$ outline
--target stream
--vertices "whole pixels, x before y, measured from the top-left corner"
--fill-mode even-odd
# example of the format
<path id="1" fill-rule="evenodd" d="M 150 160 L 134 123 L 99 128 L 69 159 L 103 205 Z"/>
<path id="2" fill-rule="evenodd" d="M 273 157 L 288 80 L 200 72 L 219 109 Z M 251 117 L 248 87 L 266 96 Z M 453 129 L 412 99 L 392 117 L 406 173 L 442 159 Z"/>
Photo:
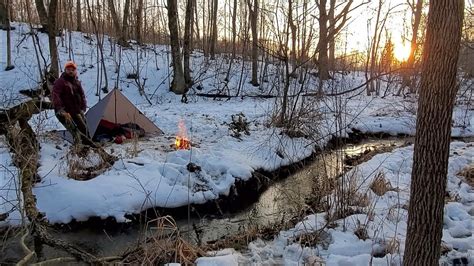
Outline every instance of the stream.
<path id="1" fill-rule="evenodd" d="M 285 178 L 272 182 L 266 190 L 254 202 L 243 207 L 239 210 L 221 215 L 206 215 L 201 217 L 181 218 L 175 221 L 183 237 L 195 243 L 204 243 L 244 231 L 251 225 L 266 226 L 295 216 L 303 209 L 306 199 L 311 195 L 317 179 L 325 176 L 335 177 L 340 174 L 341 168 L 345 167 L 341 155 L 345 157 L 356 157 L 370 152 L 385 151 L 405 145 L 410 139 L 391 138 L 387 139 L 373 139 L 365 140 L 358 144 L 347 144 L 336 150 L 328 150 L 321 153 L 313 160 L 302 168 Z M 144 240 L 146 236 L 153 233 L 152 225 L 146 230 L 138 224 L 115 224 L 113 229 L 81 228 L 68 229 L 67 225 L 53 232 L 53 236 L 75 244 L 87 251 L 100 257 L 121 254 L 128 248 Z M 0 264 L 18 262 L 24 255 L 19 243 L 19 235 L 6 240 L 0 250 Z M 64 252 L 44 245 L 43 252 L 43 260 L 57 257 L 70 256 Z"/>

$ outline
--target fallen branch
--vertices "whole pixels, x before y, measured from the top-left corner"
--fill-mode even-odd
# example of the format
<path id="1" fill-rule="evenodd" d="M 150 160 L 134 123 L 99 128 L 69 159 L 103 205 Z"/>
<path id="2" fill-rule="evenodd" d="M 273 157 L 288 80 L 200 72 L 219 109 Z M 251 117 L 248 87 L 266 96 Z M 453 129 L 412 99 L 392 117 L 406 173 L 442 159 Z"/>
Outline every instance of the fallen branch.
<path id="1" fill-rule="evenodd" d="M 56 258 L 43 261 L 36 263 L 30 265 L 35 266 L 40 266 L 53 265 L 64 264 L 70 262 L 75 262 L 77 261 L 76 258 L 72 257 L 58 257 L 60 258 Z M 122 260 L 122 257 L 118 256 L 112 256 L 110 257 L 106 257 L 98 259 L 98 262 L 105 263 L 110 263 L 114 261 L 117 261 Z"/>
<path id="2" fill-rule="evenodd" d="M 52 108 L 50 103 L 44 102 L 40 99 L 32 99 L 6 110 L 0 111 L 0 134 L 5 134 L 9 145 L 13 154 L 13 162 L 20 171 L 19 175 L 21 186 L 21 190 L 23 197 L 23 205 L 25 213 L 31 225 L 31 234 L 35 239 L 35 243 L 39 244 L 43 243 L 49 246 L 61 249 L 72 255 L 76 260 L 83 261 L 90 264 L 104 264 L 103 260 L 97 258 L 93 255 L 65 241 L 57 239 L 51 236 L 48 231 L 48 223 L 44 218 L 44 214 L 40 213 L 36 206 L 36 198 L 33 193 L 32 189 L 37 178 L 37 170 L 39 163 L 39 144 L 35 134 L 28 121 L 32 116 L 46 109 Z M 19 263 L 26 265 L 34 253 L 29 250 L 25 245 L 22 246 L 27 254 Z M 23 243 L 26 235 L 22 237 Z"/>
<path id="3" fill-rule="evenodd" d="M 25 243 L 25 240 L 29 233 L 28 229 L 20 239 L 20 243 L 24 252 L 27 254 L 22 260 L 17 263 L 17 266 L 27 265 L 28 263 L 31 259 L 36 253 L 35 252 L 30 250 Z"/>
<path id="4" fill-rule="evenodd" d="M 47 231 L 48 224 L 44 218 L 43 214 L 39 212 L 36 206 L 36 198 L 32 191 L 38 166 L 39 157 L 38 153 L 39 149 L 39 144 L 32 129 L 26 120 L 22 118 L 18 120 L 20 128 L 18 133 L 14 126 L 8 126 L 6 135 L 8 142 L 15 154 L 13 162 L 20 170 L 21 189 L 23 196 L 24 209 L 32 228 L 31 232 L 33 236 L 38 238 L 41 242 L 53 247 L 59 248 L 73 255 L 76 259 L 90 263 L 97 263 L 97 258 L 75 246 L 61 240 L 53 238 Z"/>
<path id="5" fill-rule="evenodd" d="M 18 120 L 22 118 L 28 120 L 30 119 L 32 115 L 37 114 L 45 110 L 53 109 L 52 103 L 44 101 L 38 98 L 39 99 L 32 99 L 21 103 L 8 109 L 4 110 L 0 110 L 0 134 L 7 134 L 6 130 L 10 125 L 14 125 Z"/>

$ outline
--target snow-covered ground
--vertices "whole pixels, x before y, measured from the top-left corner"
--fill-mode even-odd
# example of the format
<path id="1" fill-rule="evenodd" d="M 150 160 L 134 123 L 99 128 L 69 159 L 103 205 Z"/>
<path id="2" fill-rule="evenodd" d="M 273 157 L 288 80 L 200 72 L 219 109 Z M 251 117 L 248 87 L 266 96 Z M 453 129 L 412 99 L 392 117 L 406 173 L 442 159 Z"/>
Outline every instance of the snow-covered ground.
<path id="1" fill-rule="evenodd" d="M 67 178 L 67 147 L 64 141 L 53 137 L 47 130 L 62 129 L 51 111 L 33 117 L 31 123 L 40 136 L 42 146 L 39 173 L 43 180 L 34 188 L 38 207 L 52 223 L 69 222 L 73 219 L 85 220 L 92 216 L 106 217 L 111 216 L 120 221 L 125 221 L 124 215 L 155 206 L 166 207 L 175 207 L 193 203 L 201 203 L 227 194 L 237 179 L 247 180 L 255 169 L 273 170 L 305 158 L 311 154 L 315 145 L 324 145 L 336 128 L 333 123 L 336 98 L 323 99 L 317 106 L 322 115 L 318 124 L 314 125 L 323 137 L 317 142 L 303 138 L 289 138 L 278 129 L 269 126 L 274 104 L 279 99 L 233 98 L 229 100 L 215 100 L 193 96 L 197 92 L 213 93 L 225 87 L 224 79 L 229 61 L 222 59 L 206 62 L 202 55 L 196 52 L 192 60 L 196 85 L 190 92 L 188 105 L 181 103 L 181 97 L 170 93 L 168 89 L 170 73 L 169 48 L 161 45 L 149 45 L 145 47 L 123 50 L 118 84 L 123 93 L 147 116 L 164 131 L 164 135 L 140 140 L 138 144 L 109 145 L 106 150 L 122 157 L 111 169 L 90 181 L 77 181 Z M 343 135 L 352 128 L 368 132 L 387 132 L 395 135 L 399 133 L 414 134 L 415 113 L 411 111 L 417 104 L 404 101 L 402 97 L 367 97 L 362 94 L 358 96 L 350 93 L 351 98 L 343 98 L 346 128 Z M 14 69 L 10 71 L 0 71 L 0 106 L 5 107 L 25 98 L 18 94 L 18 90 L 34 88 L 38 85 L 39 73 L 32 38 L 28 33 L 29 25 L 14 23 L 16 30 L 12 32 Z M 94 37 L 87 39 L 83 33 L 72 32 L 71 44 L 67 35 L 63 40 L 58 37 L 60 66 L 72 57 L 79 66 L 79 77 L 85 89 L 89 108 L 98 102 L 97 87 L 102 88 L 104 83 L 97 86 L 97 51 Z M 228 87 L 223 91 L 235 95 L 243 72 L 241 95 L 276 94 L 276 85 L 281 85 L 277 66 L 269 65 L 266 82 L 257 89 L 249 84 L 250 65 L 246 62 L 242 73 L 242 60 L 237 60 L 233 66 Z M 16 191 L 18 184 L 15 171 L 0 171 L 0 213 L 10 212 L 12 204 L 12 191 Z M 473 111 L 457 105 L 453 125 L 453 136 L 472 136 L 474 131 Z M 118 47 L 113 48 L 106 36 L 104 46 L 105 61 L 109 89 L 113 88 L 117 80 Z M 231 115 L 243 112 L 250 123 L 250 136 L 243 135 L 240 139 L 232 137 L 228 125 L 231 121 Z M 184 121 L 193 146 L 192 151 L 176 151 L 170 147 L 178 131 L 179 121 Z M 352 73 L 339 79 L 340 90 L 348 89 L 365 82 L 359 73 Z M 140 82 L 144 83 L 145 92 L 152 104 L 139 94 L 135 80 L 126 79 L 127 74 L 133 73 L 140 69 Z M 13 169 L 10 155 L 5 147 L 1 149 L 1 169 Z M 47 35 L 39 33 L 38 38 L 48 65 Z M 202 167 L 201 173 L 190 173 L 185 166 L 191 161 Z M 305 86 L 305 92 L 314 92 L 317 83 L 310 74 L 310 79 Z M 6 223 L 20 224 L 20 212 L 12 212 Z M 0 53 L 0 69 L 4 69 L 6 62 L 6 53 Z M 6 31 L 0 31 L 0 47 L 5 47 Z M 291 92 L 297 92 L 301 85 L 295 80 L 291 85 Z M 134 148 L 139 151 L 137 155 L 133 155 Z M 105 94 L 99 90 L 100 98 Z"/>
<path id="2" fill-rule="evenodd" d="M 357 192 L 367 196 L 370 203 L 366 206 L 357 206 L 362 212 L 336 221 L 335 225 L 327 226 L 326 213 L 319 213 L 307 216 L 293 228 L 279 233 L 272 241 L 257 240 L 249 244 L 247 250 L 239 252 L 229 249 L 209 254 L 215 257 L 197 259 L 197 265 L 218 265 L 222 261 L 227 261 L 231 265 L 238 265 L 234 262 L 246 264 L 257 263 L 296 265 L 318 261 L 323 261 L 328 265 L 401 265 L 405 247 L 408 213 L 407 209 L 410 191 L 410 180 L 413 156 L 413 146 L 408 146 L 391 152 L 377 155 L 367 162 L 363 163 L 346 174 L 346 178 L 354 180 L 354 186 L 359 188 Z M 466 258 L 469 266 L 474 264 L 474 188 L 466 183 L 464 179 L 457 174 L 467 167 L 473 167 L 474 147 L 473 143 L 451 142 L 448 175 L 448 197 L 445 205 L 442 245 L 445 252 L 439 262 L 452 264 L 454 259 Z M 300 235 L 321 231 L 322 241 L 317 246 L 302 247 L 296 239 Z M 376 194 L 370 187 L 376 177 L 381 175 L 391 184 L 392 190 Z M 367 239 L 359 239 L 360 234 L 360 228 L 365 228 Z"/>

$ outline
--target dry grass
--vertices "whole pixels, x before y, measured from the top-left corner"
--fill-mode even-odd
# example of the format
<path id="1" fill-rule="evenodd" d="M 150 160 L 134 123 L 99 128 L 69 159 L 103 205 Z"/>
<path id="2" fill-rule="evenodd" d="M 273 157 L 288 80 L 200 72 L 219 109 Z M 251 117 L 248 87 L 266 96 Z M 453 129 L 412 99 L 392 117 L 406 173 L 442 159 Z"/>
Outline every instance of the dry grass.
<path id="1" fill-rule="evenodd" d="M 399 240 L 395 238 L 391 238 L 390 241 L 387 242 L 385 246 L 385 250 L 386 254 L 399 254 L 400 248 L 400 242 Z"/>
<path id="2" fill-rule="evenodd" d="M 472 187 L 474 187 L 474 165 L 472 164 L 465 168 L 460 172 L 456 175 L 461 176 L 462 176 L 466 182 L 467 183 Z"/>
<path id="3" fill-rule="evenodd" d="M 72 147 L 68 152 L 66 157 L 68 166 L 68 170 L 67 174 L 69 178 L 83 181 L 92 179 L 106 171 L 111 165 L 115 162 L 116 158 L 100 151 L 99 149 L 80 147 Z"/>
<path id="4" fill-rule="evenodd" d="M 313 179 L 312 195 L 305 201 L 309 205 L 313 212 L 325 212 L 329 210 L 330 206 L 327 197 L 333 192 L 335 187 L 337 183 L 337 179 L 333 178 L 328 178 L 327 175 L 320 175 Z"/>
<path id="5" fill-rule="evenodd" d="M 165 216 L 153 220 L 147 223 L 147 230 L 152 229 L 155 233 L 150 237 L 149 237 L 141 244 L 137 248 L 128 251 L 124 254 L 122 263 L 129 264 L 156 265 L 160 265 L 173 262 L 182 264 L 183 265 L 192 265 L 198 257 L 206 256 L 205 252 L 194 245 L 188 242 L 181 237 L 179 230 L 174 220 L 171 216 Z"/>
<path id="6" fill-rule="evenodd" d="M 300 235 L 293 239 L 292 238 L 293 242 L 297 243 L 304 247 L 314 247 L 318 245 L 322 245 L 322 247 L 326 249 L 328 248 L 330 243 L 331 243 L 331 235 L 322 229 L 314 232 L 312 232 L 304 233 Z"/>
<path id="7" fill-rule="evenodd" d="M 395 190 L 391 185 L 390 181 L 385 178 L 385 175 L 383 171 L 379 171 L 375 176 L 370 186 L 370 189 L 378 196 L 382 196 L 389 191 L 393 191 Z"/>
<path id="8" fill-rule="evenodd" d="M 132 133 L 132 137 L 129 142 L 132 144 L 125 149 L 127 158 L 133 158 L 137 157 L 140 152 L 141 152 L 139 142 L 139 135 L 135 133 Z"/>
<path id="9" fill-rule="evenodd" d="M 355 235 L 360 239 L 365 241 L 366 240 L 370 237 L 369 236 L 365 225 L 359 225 L 355 231 L 354 232 Z"/>
<path id="10" fill-rule="evenodd" d="M 297 222 L 303 217 L 295 217 L 290 219 L 276 223 L 261 227 L 255 226 L 250 226 L 236 234 L 224 236 L 223 238 L 213 241 L 208 242 L 205 246 L 201 247 L 207 251 L 217 250 L 230 247 L 237 250 L 246 249 L 249 243 L 258 239 L 269 240 L 273 239 L 280 231 L 288 229 L 294 227 Z"/>

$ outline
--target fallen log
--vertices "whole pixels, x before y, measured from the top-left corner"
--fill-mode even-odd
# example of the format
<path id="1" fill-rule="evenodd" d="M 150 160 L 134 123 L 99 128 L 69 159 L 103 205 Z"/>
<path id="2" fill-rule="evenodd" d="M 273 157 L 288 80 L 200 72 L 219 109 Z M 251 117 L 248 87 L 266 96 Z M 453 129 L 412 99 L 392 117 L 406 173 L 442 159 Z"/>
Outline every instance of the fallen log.
<path id="1" fill-rule="evenodd" d="M 22 118 L 17 120 L 20 128 L 19 131 L 14 125 L 10 125 L 7 129 L 6 137 L 9 145 L 14 153 L 14 157 L 13 161 L 15 165 L 20 171 L 20 175 L 21 191 L 23 195 L 23 205 L 25 213 L 31 225 L 31 233 L 35 239 L 35 243 L 43 243 L 64 250 L 74 256 L 75 258 L 88 263 L 93 263 L 97 262 L 97 258 L 75 246 L 61 240 L 53 238 L 48 232 L 48 223 L 44 218 L 44 214 L 40 213 L 36 206 L 36 198 L 32 190 L 34 183 L 39 160 L 39 144 L 33 131 L 26 119 Z M 35 248 L 40 250 L 40 246 Z"/>
<path id="2" fill-rule="evenodd" d="M 53 109 L 52 103 L 44 101 L 39 98 L 35 98 L 18 104 L 8 109 L 0 110 L 0 134 L 3 135 L 7 133 L 6 130 L 8 126 L 13 125 L 20 119 L 28 120 L 33 116 L 31 115 L 37 114 L 45 110 Z"/>
<path id="3" fill-rule="evenodd" d="M 13 156 L 13 162 L 20 172 L 19 176 L 23 198 L 23 207 L 26 215 L 30 223 L 30 234 L 34 237 L 36 255 L 40 255 L 42 244 L 61 249 L 72 255 L 76 260 L 83 261 L 90 264 L 103 264 L 107 262 L 65 241 L 53 237 L 48 231 L 49 225 L 43 214 L 36 208 L 36 198 L 32 190 L 37 177 L 37 173 L 39 162 L 39 150 L 40 146 L 35 134 L 28 122 L 32 116 L 52 107 L 51 103 L 42 101 L 41 99 L 32 99 L 5 110 L 0 110 L 0 134 L 5 135 L 9 146 Z M 22 263 L 27 263 L 31 258 L 32 252 L 28 252 Z"/>

